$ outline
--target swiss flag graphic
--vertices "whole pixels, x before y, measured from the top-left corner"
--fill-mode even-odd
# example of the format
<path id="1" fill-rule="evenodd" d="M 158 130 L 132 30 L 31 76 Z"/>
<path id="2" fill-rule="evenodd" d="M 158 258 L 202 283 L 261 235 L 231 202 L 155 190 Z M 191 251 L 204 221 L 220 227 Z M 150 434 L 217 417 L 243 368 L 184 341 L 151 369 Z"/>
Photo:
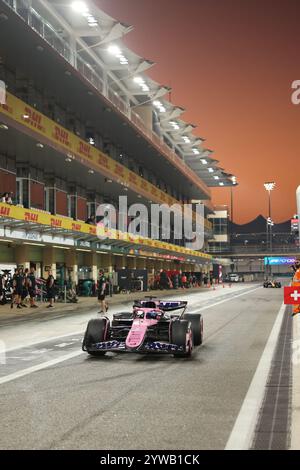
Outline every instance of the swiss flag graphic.
<path id="1" fill-rule="evenodd" d="M 284 287 L 284 304 L 289 305 L 300 305 L 300 286 L 296 287 Z"/>

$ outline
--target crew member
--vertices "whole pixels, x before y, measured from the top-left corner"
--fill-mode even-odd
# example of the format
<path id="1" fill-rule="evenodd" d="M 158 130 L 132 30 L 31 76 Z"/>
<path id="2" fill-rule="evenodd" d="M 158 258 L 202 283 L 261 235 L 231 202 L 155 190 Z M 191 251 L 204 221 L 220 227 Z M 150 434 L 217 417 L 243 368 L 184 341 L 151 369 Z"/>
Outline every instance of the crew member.
<path id="1" fill-rule="evenodd" d="M 98 298 L 100 305 L 100 309 L 99 313 L 106 313 L 108 309 L 108 305 L 105 299 L 106 293 L 107 280 L 104 274 L 103 268 L 99 270 L 98 289 Z"/>
<path id="2" fill-rule="evenodd" d="M 293 266 L 294 274 L 292 282 L 292 287 L 300 287 L 300 261 L 298 258 Z M 296 314 L 300 313 L 300 305 L 294 305 L 293 308 L 293 316 L 297 315 Z"/>
<path id="3" fill-rule="evenodd" d="M 48 277 L 46 283 L 47 296 L 49 303 L 50 304 L 46 307 L 48 308 L 52 308 L 54 307 L 55 291 L 55 280 L 51 270 L 50 270 L 48 274 Z"/>
<path id="4" fill-rule="evenodd" d="M 30 307 L 33 308 L 37 308 L 37 305 L 35 304 L 36 292 L 36 285 L 35 268 L 32 266 L 30 269 L 30 271 L 27 277 L 28 281 L 28 290 L 30 298 Z"/>

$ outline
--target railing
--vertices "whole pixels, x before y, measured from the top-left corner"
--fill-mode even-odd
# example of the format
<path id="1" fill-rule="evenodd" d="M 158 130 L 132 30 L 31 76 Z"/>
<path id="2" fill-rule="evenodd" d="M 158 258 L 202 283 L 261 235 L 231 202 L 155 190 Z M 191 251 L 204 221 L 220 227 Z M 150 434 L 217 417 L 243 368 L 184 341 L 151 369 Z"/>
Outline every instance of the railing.
<path id="1" fill-rule="evenodd" d="M 185 162 L 155 133 L 146 127 L 143 121 L 138 114 L 134 112 L 128 104 L 108 85 L 106 91 L 102 77 L 82 58 L 78 52 L 72 51 L 68 44 L 54 29 L 54 28 L 31 7 L 26 0 L 2 0 L 12 9 L 37 33 L 50 45 L 68 62 L 75 68 L 102 94 L 140 130 L 176 167 L 200 189 L 208 195 L 210 194 L 210 190 Z"/>
<path id="2" fill-rule="evenodd" d="M 265 245 L 228 245 L 228 247 L 221 249 L 217 247 L 212 247 L 209 249 L 209 253 L 244 254 L 250 254 L 248 255 L 255 254 L 291 254 L 300 253 L 300 249 L 297 245 L 291 244 L 289 245 L 273 245 L 271 250 Z"/>

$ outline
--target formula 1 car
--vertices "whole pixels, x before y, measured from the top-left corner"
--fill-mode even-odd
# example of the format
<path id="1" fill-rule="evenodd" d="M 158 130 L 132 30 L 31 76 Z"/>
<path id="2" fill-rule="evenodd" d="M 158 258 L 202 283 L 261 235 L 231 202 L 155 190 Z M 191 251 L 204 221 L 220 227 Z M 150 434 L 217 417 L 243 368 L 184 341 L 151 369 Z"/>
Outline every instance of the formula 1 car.
<path id="1" fill-rule="evenodd" d="M 281 282 L 277 281 L 266 280 L 263 285 L 264 288 L 280 288 L 282 287 Z"/>
<path id="2" fill-rule="evenodd" d="M 195 346 L 201 345 L 203 341 L 203 320 L 200 313 L 186 313 L 187 301 L 161 301 L 151 297 L 144 300 L 135 301 L 132 312 L 123 312 L 114 314 L 112 322 L 106 317 L 90 320 L 83 339 L 82 349 L 93 356 L 104 356 L 108 351 L 115 352 L 152 353 L 165 353 L 172 354 L 176 357 L 190 357 Z"/>

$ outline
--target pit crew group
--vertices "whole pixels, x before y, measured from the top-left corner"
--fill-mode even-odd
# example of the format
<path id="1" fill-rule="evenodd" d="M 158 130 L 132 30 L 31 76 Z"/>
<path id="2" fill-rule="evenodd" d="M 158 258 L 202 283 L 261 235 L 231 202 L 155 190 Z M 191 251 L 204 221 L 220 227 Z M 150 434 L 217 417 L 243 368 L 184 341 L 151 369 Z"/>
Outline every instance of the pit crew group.
<path id="1" fill-rule="evenodd" d="M 25 301 L 28 297 L 30 308 L 38 308 L 35 301 L 37 293 L 37 282 L 35 272 L 35 268 L 31 267 L 30 269 L 16 268 L 13 275 L 10 279 L 7 272 L 0 276 L 0 302 L 4 304 L 10 301 L 10 306 L 12 310 L 15 304 L 17 309 L 27 308 Z M 52 308 L 53 306 L 55 295 L 55 291 L 54 287 L 55 279 L 50 271 L 46 283 L 47 297 L 49 304 L 46 308 Z"/>
<path id="2" fill-rule="evenodd" d="M 198 287 L 202 285 L 212 284 L 213 281 L 211 273 L 210 275 L 200 273 L 197 275 L 194 273 L 184 273 L 180 271 L 176 270 L 170 271 L 162 270 L 156 274 L 154 281 L 153 289 L 172 289 L 185 288 Z"/>

